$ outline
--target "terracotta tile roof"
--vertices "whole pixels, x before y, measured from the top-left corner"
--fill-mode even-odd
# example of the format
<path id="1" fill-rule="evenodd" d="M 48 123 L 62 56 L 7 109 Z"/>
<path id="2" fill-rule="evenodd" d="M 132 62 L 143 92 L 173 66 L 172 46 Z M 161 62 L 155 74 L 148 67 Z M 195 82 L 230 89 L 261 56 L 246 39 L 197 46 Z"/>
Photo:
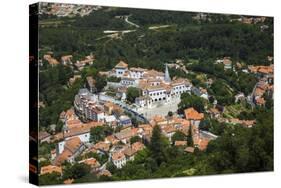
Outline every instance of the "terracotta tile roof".
<path id="1" fill-rule="evenodd" d="M 143 77 L 146 78 L 150 78 L 153 77 L 151 78 L 159 77 L 163 77 L 164 75 L 164 73 L 162 72 L 157 71 L 153 69 L 152 70 L 148 70 L 148 71 L 144 73 Z"/>
<path id="2" fill-rule="evenodd" d="M 202 120 L 204 118 L 204 114 L 202 113 L 197 112 L 194 108 L 189 108 L 185 110 L 184 109 L 186 119 L 193 120 Z"/>
<path id="3" fill-rule="evenodd" d="M 264 105 L 266 102 L 264 98 L 260 97 L 256 99 L 256 103 L 259 105 Z"/>
<path id="4" fill-rule="evenodd" d="M 119 62 L 115 67 L 118 68 L 127 68 L 128 66 L 128 64 L 121 60 Z"/>
<path id="5" fill-rule="evenodd" d="M 62 56 L 61 59 L 63 61 L 68 61 L 69 60 L 74 56 L 70 55 L 64 55 L 66 56 Z"/>
<path id="6" fill-rule="evenodd" d="M 45 166 L 41 167 L 41 170 L 40 175 L 42 175 L 50 173 L 56 172 L 60 174 L 62 174 L 62 168 L 57 166 L 49 165 L 47 166 Z"/>
<path id="7" fill-rule="evenodd" d="M 163 132 L 167 133 L 171 133 L 176 131 L 176 128 L 172 125 L 164 125 L 166 126 L 162 126 L 161 128 Z"/>
<path id="8" fill-rule="evenodd" d="M 68 119 L 69 119 L 75 115 L 74 109 L 70 108 L 72 109 L 67 110 L 65 114 L 67 120 Z"/>
<path id="9" fill-rule="evenodd" d="M 75 179 L 67 179 L 66 181 L 65 179 L 63 183 L 66 184 L 72 184 L 74 180 Z"/>
<path id="10" fill-rule="evenodd" d="M 109 172 L 111 171 L 105 170 L 104 170 L 100 172 L 99 171 L 98 176 L 106 176 L 110 177 L 113 175 Z"/>
<path id="11" fill-rule="evenodd" d="M 116 161 L 117 160 L 121 160 L 125 158 L 125 156 L 123 152 L 121 151 L 119 151 L 112 154 L 112 160 Z"/>
<path id="12" fill-rule="evenodd" d="M 194 151 L 194 147 L 187 147 L 183 150 L 186 152 L 193 153 Z"/>
<path id="13" fill-rule="evenodd" d="M 183 146 L 187 145 L 187 141 L 175 141 L 175 146 Z"/>
<path id="14" fill-rule="evenodd" d="M 109 142 L 110 144 L 114 145 L 120 142 L 118 141 L 120 140 L 116 139 L 113 135 L 109 135 L 111 136 L 107 136 L 105 139 L 105 142 Z"/>
<path id="15" fill-rule="evenodd" d="M 272 74 L 273 72 L 273 68 L 275 67 L 271 66 L 254 66 L 250 65 L 249 67 L 248 65 L 248 68 L 251 72 L 256 73 L 258 72 L 264 74 Z"/>
<path id="16" fill-rule="evenodd" d="M 60 63 L 55 59 L 52 57 L 50 56 L 52 55 L 46 54 L 48 55 L 44 55 L 43 57 L 47 62 L 48 60 L 48 63 L 52 65 L 56 65 Z"/>
<path id="17" fill-rule="evenodd" d="M 146 134 L 147 133 L 152 133 L 153 129 L 153 127 L 149 124 L 141 124 L 143 125 L 139 125 L 138 128 L 140 128 L 144 130 Z"/>
<path id="18" fill-rule="evenodd" d="M 210 140 L 202 138 L 195 138 L 194 140 L 193 138 L 194 145 L 196 145 L 197 146 L 199 150 L 205 150 L 207 147 Z"/>
<path id="19" fill-rule="evenodd" d="M 68 128 L 70 129 L 80 125 L 83 123 L 78 119 L 70 119 L 72 120 L 68 120 L 66 121 L 67 127 Z"/>
<path id="20" fill-rule="evenodd" d="M 159 115 L 156 115 L 151 118 L 151 122 L 157 124 L 158 123 L 166 120 L 163 116 Z"/>
<path id="21" fill-rule="evenodd" d="M 139 72 L 143 72 L 148 70 L 146 69 L 144 69 L 139 67 L 135 68 L 137 67 L 132 67 L 131 66 L 130 71 Z"/>
<path id="22" fill-rule="evenodd" d="M 94 127 L 101 126 L 104 124 L 101 122 L 97 122 L 93 121 L 88 123 L 87 123 L 76 126 L 71 128 L 64 133 L 64 137 L 69 137 L 78 135 L 83 134 L 91 131 L 89 130 Z"/>
<path id="23" fill-rule="evenodd" d="M 131 146 L 133 150 L 138 151 L 142 150 L 144 148 L 144 144 L 140 142 L 135 142 L 135 143 L 131 145 L 133 146 Z"/>
<path id="24" fill-rule="evenodd" d="M 124 154 L 129 157 L 133 156 L 136 152 L 137 151 L 133 150 L 130 146 L 128 149 L 127 147 L 124 151 Z"/>
<path id="25" fill-rule="evenodd" d="M 65 150 L 60 154 L 58 155 L 55 161 L 55 164 L 59 166 L 70 157 L 72 156 L 72 154 L 69 150 Z"/>
<path id="26" fill-rule="evenodd" d="M 220 113 L 218 109 L 216 108 L 210 108 L 209 111 L 214 114 L 219 114 Z"/>
<path id="27" fill-rule="evenodd" d="M 138 131 L 138 130 L 137 128 L 134 128 L 130 129 L 126 129 L 121 131 L 117 133 L 115 133 L 115 137 L 120 140 L 127 139 L 131 138 L 132 137 L 137 135 Z"/>
<path id="28" fill-rule="evenodd" d="M 63 146 L 72 152 L 72 153 L 76 153 L 75 152 L 80 146 L 81 148 L 82 143 L 79 137 L 76 137 L 72 138 L 68 140 L 65 142 L 65 146 Z"/>
<path id="29" fill-rule="evenodd" d="M 255 96 L 262 96 L 265 92 L 266 91 L 260 88 L 258 86 L 255 90 L 255 94 L 254 92 Z"/>
<path id="30" fill-rule="evenodd" d="M 96 168 L 100 167 L 100 163 L 94 158 L 90 158 L 83 160 L 79 161 L 79 163 L 83 163 L 92 167 L 92 168 Z"/>
<path id="31" fill-rule="evenodd" d="M 96 143 L 93 147 L 95 148 L 93 149 L 100 150 L 105 151 L 105 152 L 109 151 L 110 147 L 110 144 L 109 143 L 101 142 L 103 141 Z"/>

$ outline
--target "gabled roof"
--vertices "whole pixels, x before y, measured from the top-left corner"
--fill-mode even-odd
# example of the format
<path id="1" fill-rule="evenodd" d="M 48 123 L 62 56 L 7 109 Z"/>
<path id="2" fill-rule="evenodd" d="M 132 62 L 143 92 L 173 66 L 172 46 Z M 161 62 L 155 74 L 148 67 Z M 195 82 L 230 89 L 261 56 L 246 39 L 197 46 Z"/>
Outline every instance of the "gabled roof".
<path id="1" fill-rule="evenodd" d="M 118 68 L 127 68 L 128 66 L 128 64 L 121 60 L 119 62 L 115 67 Z"/>
<path id="2" fill-rule="evenodd" d="M 94 168 L 100 167 L 100 163 L 94 158 L 90 158 L 83 160 L 79 161 L 79 163 L 83 163 L 92 167 L 96 167 Z"/>
<path id="3" fill-rule="evenodd" d="M 109 143 L 101 142 L 103 141 L 99 142 L 94 145 L 94 149 L 99 150 L 105 151 L 105 152 L 109 151 L 110 147 L 110 144 Z"/>
<path id="4" fill-rule="evenodd" d="M 62 168 L 57 166 L 49 165 L 47 166 L 45 166 L 41 167 L 41 170 L 40 175 L 42 175 L 50 173 L 56 172 L 60 174 L 62 173 Z"/>
<path id="5" fill-rule="evenodd" d="M 193 107 L 191 108 L 189 108 L 185 110 L 184 111 L 186 119 L 193 120 L 200 120 L 204 118 L 204 114 L 202 113 L 197 112 Z"/>
<path id="6" fill-rule="evenodd" d="M 113 161 L 117 160 L 121 160 L 125 158 L 125 156 L 123 152 L 119 151 L 120 152 L 116 152 L 112 154 L 112 160 L 115 160 Z"/>
<path id="7" fill-rule="evenodd" d="M 76 153 L 75 152 L 82 144 L 82 143 L 79 137 L 76 137 L 72 138 L 66 141 L 66 142 L 64 147 L 71 151 L 72 153 Z"/>

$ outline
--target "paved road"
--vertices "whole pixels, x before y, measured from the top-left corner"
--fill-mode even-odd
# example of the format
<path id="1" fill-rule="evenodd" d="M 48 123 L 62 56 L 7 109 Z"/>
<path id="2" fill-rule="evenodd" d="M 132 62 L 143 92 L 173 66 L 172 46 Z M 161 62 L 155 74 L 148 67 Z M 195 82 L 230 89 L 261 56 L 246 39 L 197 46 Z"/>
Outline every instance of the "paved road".
<path id="1" fill-rule="evenodd" d="M 131 25 L 136 27 L 137 28 L 141 27 L 140 26 L 128 20 L 129 16 L 126 16 L 125 18 L 125 22 L 126 22 Z"/>

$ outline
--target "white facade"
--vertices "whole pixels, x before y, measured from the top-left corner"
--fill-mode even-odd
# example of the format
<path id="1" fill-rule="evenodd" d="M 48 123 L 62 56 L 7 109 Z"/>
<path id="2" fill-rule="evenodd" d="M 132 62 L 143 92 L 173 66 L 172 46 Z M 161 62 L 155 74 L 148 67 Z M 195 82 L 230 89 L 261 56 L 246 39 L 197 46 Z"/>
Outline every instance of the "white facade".
<path id="1" fill-rule="evenodd" d="M 81 135 L 75 135 L 70 137 L 64 138 L 66 139 L 58 143 L 58 153 L 61 154 L 63 152 L 65 144 L 66 141 L 74 137 L 79 137 L 81 141 L 81 142 L 85 143 L 89 143 L 90 141 L 90 132 L 86 132 L 88 133 L 79 134 Z"/>
<path id="2" fill-rule="evenodd" d="M 166 101 L 167 99 L 168 96 L 169 98 L 169 93 L 168 95 L 166 89 L 162 88 L 160 88 L 156 90 L 149 90 L 143 91 L 143 95 L 149 96 L 152 100 L 152 102 L 161 101 Z"/>
<path id="3" fill-rule="evenodd" d="M 116 67 L 115 69 L 115 73 L 116 77 L 122 77 L 127 70 L 129 69 L 126 68 Z"/>
<path id="4" fill-rule="evenodd" d="M 138 80 L 131 78 L 123 77 L 121 80 L 121 85 L 126 86 L 136 86 L 138 84 Z"/>
<path id="5" fill-rule="evenodd" d="M 143 78 L 144 72 L 145 71 L 140 71 L 130 70 L 130 77 L 135 79 L 139 79 Z"/>
<path id="6" fill-rule="evenodd" d="M 121 168 L 126 164 L 126 157 L 123 157 L 123 158 L 116 160 L 112 160 L 113 164 L 118 168 L 120 169 Z"/>

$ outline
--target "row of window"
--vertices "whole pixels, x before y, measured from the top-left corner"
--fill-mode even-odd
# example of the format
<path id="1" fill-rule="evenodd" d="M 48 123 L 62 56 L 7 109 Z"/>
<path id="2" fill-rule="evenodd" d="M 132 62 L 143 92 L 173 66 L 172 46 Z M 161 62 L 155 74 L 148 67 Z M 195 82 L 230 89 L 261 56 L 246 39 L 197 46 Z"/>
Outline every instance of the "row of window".
<path id="1" fill-rule="evenodd" d="M 175 89 L 182 89 L 186 86 L 177 86 L 175 87 L 173 88 Z"/>
<path id="2" fill-rule="evenodd" d="M 158 96 L 164 94 L 166 94 L 166 91 L 160 91 L 162 92 L 152 93 L 148 94 L 151 96 L 156 96 L 157 95 Z"/>

